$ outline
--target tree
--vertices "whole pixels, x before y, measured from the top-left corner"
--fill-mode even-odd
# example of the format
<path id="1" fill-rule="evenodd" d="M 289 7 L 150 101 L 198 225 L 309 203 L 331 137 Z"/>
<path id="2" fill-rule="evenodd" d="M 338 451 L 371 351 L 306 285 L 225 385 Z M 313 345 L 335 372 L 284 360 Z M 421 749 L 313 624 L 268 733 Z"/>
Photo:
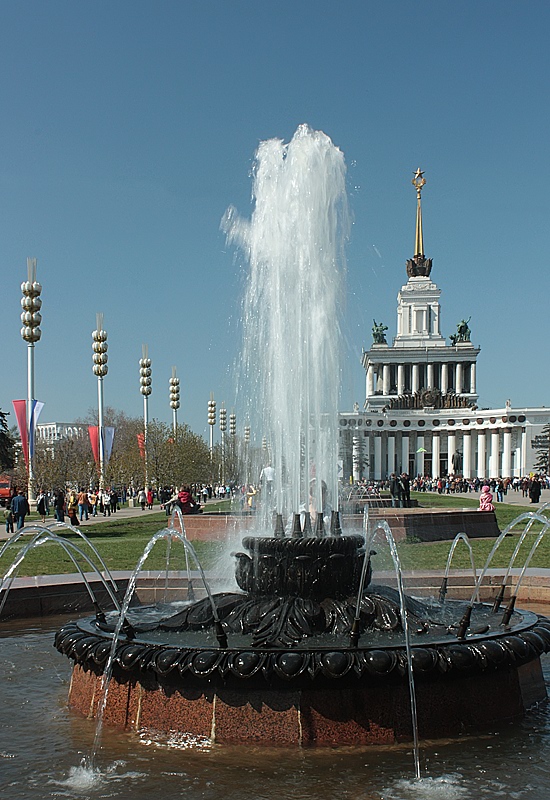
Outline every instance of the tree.
<path id="1" fill-rule="evenodd" d="M 533 449 L 537 451 L 537 459 L 535 465 L 535 470 L 548 473 L 549 469 L 550 443 L 550 425 L 546 425 L 542 430 L 541 434 L 535 437 L 532 441 L 531 445 Z"/>
<path id="2" fill-rule="evenodd" d="M 7 415 L 0 410 L 0 470 L 13 469 L 15 464 L 15 440 L 8 429 L 7 420 Z"/>

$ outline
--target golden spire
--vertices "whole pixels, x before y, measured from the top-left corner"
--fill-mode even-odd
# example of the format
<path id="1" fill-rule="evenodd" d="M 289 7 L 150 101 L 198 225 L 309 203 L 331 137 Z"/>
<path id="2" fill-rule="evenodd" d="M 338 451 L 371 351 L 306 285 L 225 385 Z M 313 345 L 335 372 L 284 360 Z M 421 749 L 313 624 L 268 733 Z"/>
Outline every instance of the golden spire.
<path id="1" fill-rule="evenodd" d="M 422 214 L 421 205 L 421 195 L 422 189 L 426 182 L 423 171 L 418 168 L 412 180 L 412 184 L 415 186 L 417 194 L 416 232 L 415 239 L 415 250 L 414 257 L 417 258 L 419 256 L 423 257 L 424 253 L 423 244 Z"/>

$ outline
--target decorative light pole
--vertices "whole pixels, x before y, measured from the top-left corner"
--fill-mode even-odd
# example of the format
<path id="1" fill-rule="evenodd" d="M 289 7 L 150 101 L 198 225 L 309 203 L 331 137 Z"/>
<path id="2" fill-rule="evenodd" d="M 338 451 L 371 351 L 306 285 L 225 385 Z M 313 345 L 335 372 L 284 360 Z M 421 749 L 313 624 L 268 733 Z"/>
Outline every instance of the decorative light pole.
<path id="1" fill-rule="evenodd" d="M 173 423 L 174 441 L 177 437 L 177 410 L 180 406 L 180 380 L 176 376 L 176 367 L 172 366 L 172 376 L 169 380 L 169 388 L 170 406 L 173 412 Z"/>
<path id="2" fill-rule="evenodd" d="M 246 478 L 247 492 L 250 481 L 249 445 L 250 443 L 250 425 L 246 425 L 244 428 L 244 434 L 245 456 L 245 466 Z"/>
<path id="3" fill-rule="evenodd" d="M 103 379 L 106 375 L 108 371 L 107 361 L 108 361 L 107 351 L 108 347 L 107 342 L 107 333 L 103 328 L 103 313 L 96 313 L 96 324 L 97 328 L 92 332 L 93 368 L 93 374 L 97 376 L 98 382 L 98 437 L 99 459 L 99 488 L 101 492 L 105 487 L 105 447 L 104 424 L 104 410 Z"/>
<path id="4" fill-rule="evenodd" d="M 214 399 L 214 394 L 212 391 L 210 394 L 210 398 L 208 402 L 208 423 L 210 426 L 210 459 L 212 464 L 213 456 L 214 428 L 216 421 L 216 402 Z"/>
<path id="5" fill-rule="evenodd" d="M 220 416 L 219 425 L 221 433 L 222 455 L 222 483 L 225 487 L 225 435 L 227 428 L 227 412 L 225 408 L 225 405 L 222 401 L 222 405 L 220 409 Z"/>
<path id="6" fill-rule="evenodd" d="M 21 319 L 23 325 L 21 332 L 23 340 L 27 342 L 28 366 L 28 385 L 26 417 L 28 436 L 28 497 L 29 503 L 35 499 L 33 481 L 34 426 L 32 417 L 34 409 L 34 346 L 41 338 L 40 324 L 42 319 L 40 312 L 42 302 L 40 296 L 43 287 L 36 281 L 36 258 L 27 258 L 28 281 L 21 283 L 21 290 L 23 294 L 21 301 L 22 308 Z"/>
<path id="7" fill-rule="evenodd" d="M 145 491 L 148 491 L 149 487 L 147 444 L 148 418 L 148 398 L 152 391 L 151 366 L 151 361 L 148 356 L 148 346 L 144 344 L 142 347 L 142 357 L 139 362 L 140 370 L 140 391 L 144 399 L 144 436 L 143 443 L 144 447 Z"/>

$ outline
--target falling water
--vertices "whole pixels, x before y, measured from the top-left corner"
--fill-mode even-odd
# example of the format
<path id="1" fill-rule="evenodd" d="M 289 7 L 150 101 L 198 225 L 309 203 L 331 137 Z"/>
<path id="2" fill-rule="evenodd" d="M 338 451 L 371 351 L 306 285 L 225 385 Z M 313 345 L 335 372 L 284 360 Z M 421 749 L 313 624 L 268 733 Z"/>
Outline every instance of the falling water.
<path id="1" fill-rule="evenodd" d="M 243 350 L 239 383 L 244 393 L 245 415 L 257 440 L 266 439 L 268 456 L 275 471 L 275 509 L 284 516 L 308 506 L 308 490 L 313 488 L 316 507 L 321 507 L 322 481 L 326 482 L 330 503 L 337 509 L 337 476 L 338 442 L 337 419 L 340 378 L 340 317 L 343 297 L 344 243 L 349 229 L 345 185 L 346 171 L 343 154 L 325 134 L 301 125 L 288 145 L 277 139 L 262 142 L 257 150 L 253 174 L 254 209 L 250 220 L 241 219 L 231 207 L 221 222 L 230 242 L 241 247 L 250 268 L 243 305 Z M 259 475 L 251 475 L 251 481 L 256 482 Z"/>

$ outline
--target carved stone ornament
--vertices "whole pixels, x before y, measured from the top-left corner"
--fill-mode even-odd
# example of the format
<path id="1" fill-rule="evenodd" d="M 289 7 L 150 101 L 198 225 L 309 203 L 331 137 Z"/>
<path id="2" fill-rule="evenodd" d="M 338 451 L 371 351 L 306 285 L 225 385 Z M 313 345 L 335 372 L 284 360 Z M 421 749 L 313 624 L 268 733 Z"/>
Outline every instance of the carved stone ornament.
<path id="1" fill-rule="evenodd" d="M 478 407 L 467 397 L 458 394 L 450 389 L 444 396 L 439 389 L 424 389 L 418 392 L 411 394 L 404 394 L 391 399 L 389 403 L 384 407 L 383 411 L 398 410 L 411 410 L 427 408 L 446 409 L 469 408 L 474 410 Z"/>

